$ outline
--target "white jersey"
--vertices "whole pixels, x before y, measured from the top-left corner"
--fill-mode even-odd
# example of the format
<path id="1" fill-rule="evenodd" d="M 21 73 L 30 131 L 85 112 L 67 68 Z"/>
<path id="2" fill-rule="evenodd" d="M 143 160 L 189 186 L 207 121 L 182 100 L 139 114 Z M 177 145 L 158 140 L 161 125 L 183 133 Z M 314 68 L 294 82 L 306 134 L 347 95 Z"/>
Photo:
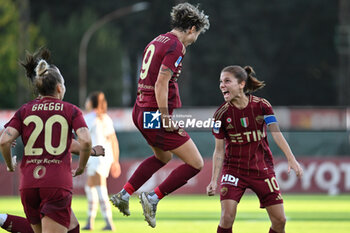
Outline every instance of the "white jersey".
<path id="1" fill-rule="evenodd" d="M 113 151 L 111 142 L 107 140 L 109 136 L 115 133 L 112 119 L 106 114 L 98 117 L 95 111 L 89 113 L 84 116 L 87 125 L 91 136 L 92 145 L 102 145 L 105 149 L 105 156 L 94 157 L 90 156 L 87 166 L 87 174 L 90 176 L 94 175 L 96 171 L 100 176 L 108 177 L 111 165 L 113 161 Z"/>

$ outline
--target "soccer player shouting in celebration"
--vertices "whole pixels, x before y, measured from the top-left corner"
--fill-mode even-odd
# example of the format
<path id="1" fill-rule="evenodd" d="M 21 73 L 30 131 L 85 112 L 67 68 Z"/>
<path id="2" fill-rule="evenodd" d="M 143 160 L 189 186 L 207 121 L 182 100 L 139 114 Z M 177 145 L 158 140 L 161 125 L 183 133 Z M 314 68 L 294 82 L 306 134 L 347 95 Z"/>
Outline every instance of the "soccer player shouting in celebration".
<path id="1" fill-rule="evenodd" d="M 27 60 L 23 65 L 27 71 L 27 75 L 34 85 L 39 94 L 38 98 L 23 105 L 16 112 L 9 122 L 5 125 L 5 129 L 0 139 L 0 148 L 9 171 L 14 171 L 14 166 L 11 157 L 11 144 L 20 134 L 24 145 L 24 153 L 21 166 L 20 195 L 26 217 L 31 224 L 35 233 L 42 232 L 66 232 L 70 225 L 71 211 L 72 189 L 71 153 L 70 148 L 72 140 L 72 129 L 76 132 L 80 144 L 79 165 L 74 174 L 74 177 L 83 173 L 91 151 L 91 141 L 89 132 L 80 109 L 69 103 L 62 101 L 65 93 L 64 79 L 56 66 L 48 64 L 44 59 L 49 57 L 48 52 L 44 50 L 34 55 L 28 55 Z"/>
<path id="2" fill-rule="evenodd" d="M 130 215 L 129 208 L 129 197 L 137 190 L 158 170 L 171 160 L 173 154 L 177 155 L 184 163 L 174 170 L 153 192 L 147 193 L 141 193 L 140 197 L 145 219 L 151 227 L 155 227 L 156 223 L 155 217 L 157 204 L 160 199 L 184 185 L 187 181 L 198 173 L 203 166 L 203 160 L 197 148 L 186 132 L 182 129 L 176 128 L 173 123 L 171 117 L 173 109 L 181 107 L 177 80 L 180 74 L 182 67 L 182 60 L 186 52 L 186 47 L 195 42 L 200 34 L 206 31 L 209 27 L 209 23 L 208 16 L 206 15 L 196 7 L 188 3 L 182 3 L 173 7 L 171 14 L 171 19 L 172 31 L 158 36 L 148 44 L 144 51 L 143 59 L 138 86 L 137 99 L 133 111 L 133 120 L 136 126 L 145 138 L 155 154 L 143 161 L 120 192 L 111 197 L 111 202 L 125 215 Z M 154 117 L 161 117 L 162 121 L 162 126 L 156 129 L 149 129 L 144 126 L 144 112 L 154 112 Z"/>
<path id="3" fill-rule="evenodd" d="M 263 82 L 254 77 L 254 72 L 252 68 L 248 66 L 244 68 L 237 66 L 228 66 L 221 71 L 220 82 L 220 89 L 223 94 L 225 101 L 218 109 L 214 115 L 215 120 L 220 120 L 222 123 L 220 128 L 213 128 L 213 134 L 215 137 L 215 149 L 213 155 L 213 168 L 211 181 L 207 188 L 207 192 L 209 196 L 214 195 L 217 185 L 217 180 L 221 171 L 220 197 L 221 203 L 221 216 L 220 223 L 217 230 L 218 233 L 231 233 L 233 224 L 236 214 L 237 206 L 247 187 L 251 189 L 257 194 L 260 201 L 260 208 L 266 208 L 272 225 L 269 232 L 272 233 L 276 232 L 280 233 L 284 232 L 286 218 L 284 212 L 283 201 L 275 175 L 274 171 L 272 154 L 268 144 L 266 128 L 268 127 L 271 132 L 273 139 L 287 157 L 289 168 L 294 170 L 299 178 L 303 175 L 303 171 L 299 164 L 296 160 L 288 144 L 280 131 L 277 121 L 270 103 L 265 99 L 248 94 L 264 86 Z"/>

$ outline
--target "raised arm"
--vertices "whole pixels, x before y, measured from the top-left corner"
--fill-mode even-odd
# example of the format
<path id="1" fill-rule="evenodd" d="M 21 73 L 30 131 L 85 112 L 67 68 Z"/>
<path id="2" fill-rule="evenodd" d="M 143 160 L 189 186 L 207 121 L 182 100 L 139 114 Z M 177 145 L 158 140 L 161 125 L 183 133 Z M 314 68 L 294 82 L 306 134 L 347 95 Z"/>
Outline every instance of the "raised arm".
<path id="1" fill-rule="evenodd" d="M 7 127 L 7 128 L 1 131 L 0 142 L 0 150 L 3 156 L 7 166 L 8 170 L 8 171 L 13 172 L 15 168 L 12 160 L 11 151 L 12 142 L 19 136 L 19 133 L 15 128 L 11 127 Z"/>
<path id="2" fill-rule="evenodd" d="M 273 124 L 269 124 L 269 129 L 275 142 L 285 155 L 288 161 L 288 172 L 290 172 L 290 169 L 293 169 L 298 177 L 301 178 L 303 174 L 303 170 L 295 158 L 290 148 L 288 143 L 281 132 L 278 124 L 276 123 L 271 123 Z"/>
<path id="3" fill-rule="evenodd" d="M 74 177 L 83 173 L 90 155 L 91 151 L 91 137 L 88 128 L 84 127 L 77 129 L 76 133 L 78 137 L 78 141 L 80 145 L 79 158 L 79 165 L 75 172 Z"/>
<path id="4" fill-rule="evenodd" d="M 207 187 L 207 193 L 209 196 L 213 196 L 215 193 L 217 186 L 217 181 L 221 171 L 225 155 L 225 144 L 224 139 L 219 139 L 215 138 L 215 149 L 213 155 L 213 160 L 212 175 L 210 183 Z"/>

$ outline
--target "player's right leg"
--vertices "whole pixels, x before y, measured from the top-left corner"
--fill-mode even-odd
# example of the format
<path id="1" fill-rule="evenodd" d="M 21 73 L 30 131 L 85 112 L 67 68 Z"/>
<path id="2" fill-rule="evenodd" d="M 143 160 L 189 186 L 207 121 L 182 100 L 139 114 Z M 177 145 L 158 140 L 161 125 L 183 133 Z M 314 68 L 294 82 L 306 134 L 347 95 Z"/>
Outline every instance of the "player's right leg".
<path id="1" fill-rule="evenodd" d="M 87 182 L 84 189 L 85 189 L 85 192 L 88 203 L 88 216 L 86 225 L 82 228 L 85 230 L 92 230 L 94 227 L 94 221 L 97 214 L 98 204 L 98 195 L 95 184 L 96 183 L 94 175 L 88 175 L 87 180 Z"/>
<path id="2" fill-rule="evenodd" d="M 232 233 L 232 228 L 234 220 L 236 215 L 238 202 L 237 202 L 233 200 L 227 199 L 221 201 L 221 212 L 220 223 L 217 229 L 217 233 Z"/>

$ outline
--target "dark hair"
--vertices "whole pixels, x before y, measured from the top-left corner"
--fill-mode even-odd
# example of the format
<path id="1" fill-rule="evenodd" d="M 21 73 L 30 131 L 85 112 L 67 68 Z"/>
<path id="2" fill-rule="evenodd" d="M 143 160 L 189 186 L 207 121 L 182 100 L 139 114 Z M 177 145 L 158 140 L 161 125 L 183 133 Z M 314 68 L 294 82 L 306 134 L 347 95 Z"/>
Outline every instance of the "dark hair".
<path id="1" fill-rule="evenodd" d="M 243 69 L 241 66 L 236 65 L 232 66 L 228 66 L 224 68 L 221 72 L 227 72 L 233 74 L 233 75 L 238 81 L 239 84 L 243 81 L 247 82 L 246 83 L 244 88 L 244 92 L 247 93 L 251 93 L 259 89 L 264 87 L 265 85 L 264 81 L 262 81 L 258 80 L 255 76 L 255 72 L 251 66 L 245 66 Z"/>
<path id="2" fill-rule="evenodd" d="M 41 95 L 45 96 L 47 95 L 51 95 L 55 94 L 57 84 L 62 84 L 63 77 L 57 67 L 53 65 L 49 65 L 47 62 L 50 57 L 50 51 L 47 49 L 40 49 L 31 55 L 28 51 L 26 56 L 26 60 L 19 63 L 26 69 L 26 75 L 31 81 L 35 87 L 37 92 Z"/>
<path id="3" fill-rule="evenodd" d="M 171 27 L 174 28 L 178 29 L 182 31 L 186 31 L 188 29 L 192 28 L 192 26 L 195 26 L 197 31 L 200 31 L 204 33 L 210 26 L 209 20 L 207 15 L 203 14 L 205 13 L 197 8 L 200 6 L 194 6 L 188 3 L 180 3 L 172 8 L 171 14 Z"/>
<path id="4" fill-rule="evenodd" d="M 95 91 L 91 93 L 90 93 L 88 97 L 88 99 L 91 103 L 91 107 L 94 109 L 96 109 L 97 108 L 99 103 L 98 100 L 99 95 L 103 92 L 100 91 Z"/>

